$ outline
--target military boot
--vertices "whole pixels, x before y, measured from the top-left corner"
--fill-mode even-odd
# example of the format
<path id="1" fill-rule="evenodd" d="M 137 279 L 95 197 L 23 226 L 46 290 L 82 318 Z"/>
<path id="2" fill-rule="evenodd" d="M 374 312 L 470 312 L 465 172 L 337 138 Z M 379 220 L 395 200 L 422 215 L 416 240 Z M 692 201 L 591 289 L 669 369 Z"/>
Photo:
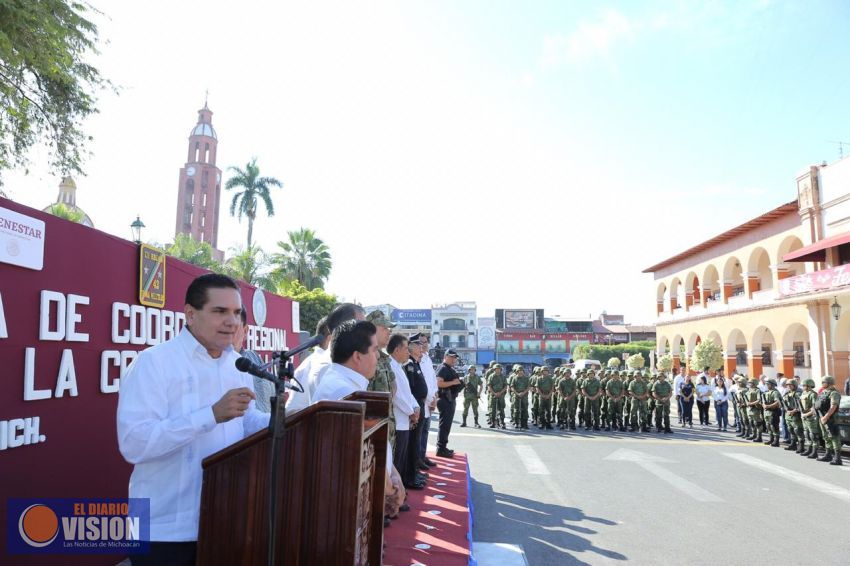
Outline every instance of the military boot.
<path id="1" fill-rule="evenodd" d="M 818 459 L 818 452 L 819 452 L 817 443 L 813 442 L 809 453 L 807 457 L 810 459 Z"/>
<path id="2" fill-rule="evenodd" d="M 466 421 L 466 417 L 463 417 L 462 422 L 463 423 L 459 426 L 461 427 L 465 427 L 467 426 Z"/>
<path id="3" fill-rule="evenodd" d="M 830 463 L 830 465 L 843 465 L 841 453 L 840 449 L 839 451 L 837 451 L 834 457 Z"/>
<path id="4" fill-rule="evenodd" d="M 808 450 L 808 449 L 805 444 L 804 440 L 801 439 L 799 443 L 799 447 L 796 451 L 797 454 L 804 455 Z"/>
<path id="5" fill-rule="evenodd" d="M 798 448 L 797 442 L 796 438 L 794 438 L 789 446 L 785 447 L 784 450 L 789 451 L 793 450 L 796 452 Z"/>
<path id="6" fill-rule="evenodd" d="M 481 428 L 481 426 L 478 421 L 478 418 L 475 418 L 474 423 L 475 428 Z"/>
<path id="7" fill-rule="evenodd" d="M 757 435 L 753 437 L 751 441 L 754 442 L 763 443 L 762 431 L 759 429 L 757 429 Z"/>
<path id="8" fill-rule="evenodd" d="M 772 445 L 774 437 L 773 432 L 767 430 L 769 437 L 767 441 L 763 441 L 763 444 L 768 445 Z"/>
<path id="9" fill-rule="evenodd" d="M 829 449 L 827 449 L 825 455 L 819 458 L 818 457 L 818 461 L 824 462 L 828 462 L 832 460 L 834 455 L 833 450 Z"/>
<path id="10" fill-rule="evenodd" d="M 779 434 L 775 434 L 773 437 L 773 442 L 769 445 L 772 447 L 780 447 L 780 438 Z"/>
<path id="11" fill-rule="evenodd" d="M 735 436 L 738 437 L 743 437 L 746 435 L 746 431 L 743 427 L 739 427 L 738 430 L 738 431 Z"/>
<path id="12" fill-rule="evenodd" d="M 491 420 L 489 426 L 489 428 L 494 428 L 496 427 L 495 422 L 494 420 Z"/>

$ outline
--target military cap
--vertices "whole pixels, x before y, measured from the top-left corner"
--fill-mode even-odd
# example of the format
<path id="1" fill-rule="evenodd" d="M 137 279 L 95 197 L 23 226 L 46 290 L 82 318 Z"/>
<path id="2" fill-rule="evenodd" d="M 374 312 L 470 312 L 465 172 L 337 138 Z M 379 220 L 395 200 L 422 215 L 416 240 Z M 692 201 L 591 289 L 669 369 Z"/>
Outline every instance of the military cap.
<path id="1" fill-rule="evenodd" d="M 814 379 L 810 378 L 808 378 L 803 381 L 803 385 L 806 386 L 813 388 L 816 386 Z"/>
<path id="2" fill-rule="evenodd" d="M 786 382 L 786 385 L 792 385 L 796 387 L 797 383 L 798 383 L 797 379 L 792 377 L 793 378 L 789 378 Z"/>
<path id="3" fill-rule="evenodd" d="M 744 376 L 740 376 L 739 374 L 737 381 L 738 384 L 741 385 L 745 385 L 747 384 L 747 380 Z"/>
<path id="4" fill-rule="evenodd" d="M 453 349 L 449 349 L 445 351 L 444 357 L 453 357 L 458 358 L 459 354 Z"/>
<path id="5" fill-rule="evenodd" d="M 777 382 L 776 379 L 771 377 L 772 378 L 768 378 L 766 381 L 767 384 L 772 384 L 774 387 L 777 386 Z"/>
<path id="6" fill-rule="evenodd" d="M 503 367 L 502 365 L 497 363 L 493 367 L 493 369 L 503 369 Z"/>
<path id="7" fill-rule="evenodd" d="M 835 385 L 835 379 L 832 375 L 827 375 L 822 377 L 822 383 L 826 383 L 830 385 Z"/>
<path id="8" fill-rule="evenodd" d="M 564 368 L 563 374 L 568 375 L 572 373 L 572 372 L 570 368 Z"/>
<path id="9" fill-rule="evenodd" d="M 376 310 L 369 313 L 365 319 L 371 322 L 377 326 L 381 326 L 390 329 L 394 328 L 397 324 L 392 323 L 386 316 L 382 310 Z"/>
<path id="10" fill-rule="evenodd" d="M 422 335 L 421 333 L 417 333 L 412 335 L 408 338 L 409 343 L 418 343 L 421 339 Z"/>
<path id="11" fill-rule="evenodd" d="M 489 367 L 493 367 L 498 363 L 494 360 L 491 360 L 489 363 Z"/>
<path id="12" fill-rule="evenodd" d="M 750 378 L 749 381 L 749 385 L 758 385 L 759 381 L 758 379 L 754 378 Z"/>

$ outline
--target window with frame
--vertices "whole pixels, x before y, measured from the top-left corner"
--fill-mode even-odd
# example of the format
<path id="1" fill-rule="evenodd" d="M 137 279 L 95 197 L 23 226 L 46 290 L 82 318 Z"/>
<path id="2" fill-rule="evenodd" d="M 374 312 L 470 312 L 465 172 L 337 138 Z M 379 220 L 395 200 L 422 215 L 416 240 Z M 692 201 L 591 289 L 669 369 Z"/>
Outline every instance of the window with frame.
<path id="1" fill-rule="evenodd" d="M 748 366 L 748 360 L 747 349 L 746 345 L 736 345 L 736 366 Z"/>
<path id="2" fill-rule="evenodd" d="M 810 361 L 806 353 L 808 349 L 808 344 L 801 342 L 793 342 L 794 356 L 794 367 L 807 368 L 811 366 Z"/>
<path id="3" fill-rule="evenodd" d="M 768 344 L 762 344 L 762 362 L 763 366 L 768 367 L 773 367 L 772 345 Z"/>

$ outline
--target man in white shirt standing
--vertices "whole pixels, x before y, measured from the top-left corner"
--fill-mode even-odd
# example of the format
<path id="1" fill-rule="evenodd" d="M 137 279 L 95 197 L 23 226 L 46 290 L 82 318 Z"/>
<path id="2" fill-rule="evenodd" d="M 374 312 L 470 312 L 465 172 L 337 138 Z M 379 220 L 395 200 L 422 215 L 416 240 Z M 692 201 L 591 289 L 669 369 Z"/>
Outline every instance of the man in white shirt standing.
<path id="1" fill-rule="evenodd" d="M 323 335 L 324 339 L 321 344 L 316 346 L 311 353 L 307 357 L 303 359 L 294 372 L 294 377 L 297 382 L 303 389 L 303 391 L 289 391 L 286 406 L 286 412 L 294 412 L 305 408 L 311 404 L 311 392 L 308 379 L 311 368 L 319 359 L 324 359 L 329 356 L 328 349 L 331 337 L 330 332 L 327 326 L 327 317 L 322 317 L 317 325 L 316 331 L 316 335 Z"/>
<path id="2" fill-rule="evenodd" d="M 681 388 L 684 381 L 684 374 L 685 370 L 684 366 L 680 366 L 679 371 L 673 381 L 673 390 L 677 405 L 678 419 L 678 424 L 682 424 L 683 416 L 683 410 L 681 396 Z"/>
<path id="3" fill-rule="evenodd" d="M 411 391 L 407 377 L 402 366 L 409 361 L 408 341 L 402 334 L 393 334 L 388 342 L 387 351 L 390 356 L 390 366 L 396 378 L 396 391 L 393 397 L 393 407 L 396 423 L 396 432 L 395 445 L 393 451 L 393 460 L 404 482 L 410 484 L 416 480 L 415 476 L 411 477 L 409 467 L 405 464 L 408 460 L 409 438 L 411 426 L 415 426 L 419 419 L 420 408 Z"/>
<path id="4" fill-rule="evenodd" d="M 368 382 L 373 378 L 377 364 L 377 354 L 378 350 L 375 325 L 370 322 L 349 320 L 344 322 L 335 329 L 331 339 L 330 350 L 332 364 L 323 376 L 313 399 L 314 403 L 323 400 L 340 400 L 354 392 L 367 390 Z"/>
<path id="5" fill-rule="evenodd" d="M 425 403 L 424 426 L 420 427 L 421 433 L 418 446 L 419 459 L 425 464 L 432 467 L 437 464 L 427 457 L 427 440 L 430 427 L 430 419 L 431 415 L 436 408 L 436 396 L 438 389 L 436 373 L 433 362 L 429 355 L 429 348 L 430 344 L 429 339 L 426 335 L 422 334 L 420 338 L 423 354 L 419 364 L 426 381 L 428 392 Z"/>
<path id="6" fill-rule="evenodd" d="M 175 338 L 141 352 L 122 379 L 117 412 L 117 432 L 119 448 L 126 461 L 134 465 L 129 485 L 129 498 L 150 498 L 150 553 L 132 557 L 134 566 L 152 564 L 195 565 L 202 477 L 201 463 L 204 458 L 267 426 L 270 414 L 256 411 L 252 377 L 235 369 L 235 361 L 239 357 L 231 345 L 241 321 L 242 302 L 238 285 L 230 278 L 216 273 L 197 277 L 187 289 L 185 304 L 186 325 Z"/>

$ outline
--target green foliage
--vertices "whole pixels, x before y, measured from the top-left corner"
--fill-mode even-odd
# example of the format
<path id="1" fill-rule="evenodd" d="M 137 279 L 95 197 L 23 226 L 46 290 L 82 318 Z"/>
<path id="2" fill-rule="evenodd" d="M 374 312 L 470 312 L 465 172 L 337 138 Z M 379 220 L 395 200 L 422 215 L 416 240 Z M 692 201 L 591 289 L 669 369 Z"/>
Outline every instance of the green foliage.
<path id="1" fill-rule="evenodd" d="M 238 248 L 234 250 L 235 254 L 227 259 L 223 267 L 223 272 L 232 277 L 246 282 L 252 285 L 270 290 L 274 290 L 276 286 L 270 278 L 265 272 L 268 262 L 264 253 L 260 247 L 256 246 L 245 249 Z"/>
<path id="2" fill-rule="evenodd" d="M 299 281 L 284 281 L 279 284 L 275 290 L 276 293 L 290 298 L 299 302 L 300 322 L 301 330 L 313 334 L 321 318 L 328 315 L 338 303 L 337 296 L 327 293 L 322 289 L 307 289 Z"/>
<path id="3" fill-rule="evenodd" d="M 621 363 L 621 359 L 617 357 L 612 357 L 607 360 L 606 366 L 609 368 L 615 369 L 619 368 L 619 367 Z"/>
<path id="4" fill-rule="evenodd" d="M 96 25 L 86 18 L 87 12 L 95 11 L 88 4 L 63 0 L 0 0 L 0 171 L 15 166 L 24 166 L 28 163 L 27 154 L 35 143 L 43 140 L 50 150 L 50 167 L 62 174 L 81 173 L 84 146 L 91 138 L 82 133 L 82 120 L 97 111 L 95 93 L 105 87 L 111 87 L 95 67 L 87 63 L 97 51 L 98 31 Z"/>
<path id="5" fill-rule="evenodd" d="M 62 202 L 52 204 L 46 211 L 53 215 L 76 223 L 82 223 L 85 218 L 85 213 L 81 210 L 75 207 L 71 207 Z"/>
<path id="6" fill-rule="evenodd" d="M 699 372 L 708 367 L 712 370 L 717 370 L 723 367 L 724 358 L 722 348 L 711 340 L 702 340 L 695 348 L 690 359 L 689 365 L 691 370 Z"/>
<path id="7" fill-rule="evenodd" d="M 622 360 L 624 352 L 630 355 L 641 354 L 645 360 L 649 358 L 649 353 L 655 349 L 655 343 L 651 341 L 639 341 L 635 342 L 608 346 L 609 345 L 580 344 L 573 351 L 573 359 L 582 359 L 607 360 L 613 357 Z"/>
<path id="8" fill-rule="evenodd" d="M 223 266 L 213 258 L 213 247 L 207 242 L 198 242 L 189 235 L 181 233 L 176 235 L 174 242 L 164 249 L 165 253 L 172 256 L 197 266 L 216 272 L 223 272 Z"/>
<path id="9" fill-rule="evenodd" d="M 255 157 L 242 169 L 232 166 L 228 169 L 235 174 L 226 182 L 225 189 L 243 189 L 234 193 L 230 208 L 230 216 L 237 216 L 239 222 L 244 214 L 248 219 L 247 248 L 252 248 L 253 223 L 256 218 L 258 211 L 259 200 L 263 200 L 267 213 L 270 217 L 274 215 L 274 207 L 270 193 L 271 187 L 282 187 L 282 182 L 273 177 L 266 177 L 260 176 L 260 171 Z"/>
<path id="10" fill-rule="evenodd" d="M 673 370 L 674 362 L 672 354 L 664 354 L 658 358 L 656 365 L 658 370 L 666 372 Z"/>
<path id="11" fill-rule="evenodd" d="M 626 363 L 627 367 L 632 370 L 636 370 L 641 369 L 645 366 L 645 360 L 644 356 L 640 353 L 635 354 L 631 355 L 627 358 Z"/>
<path id="12" fill-rule="evenodd" d="M 279 241 L 277 245 L 280 251 L 272 256 L 271 262 L 275 266 L 272 275 L 282 281 L 297 281 L 303 286 L 308 289 L 322 288 L 331 271 L 332 261 L 328 246 L 311 229 L 301 228 L 299 230 L 288 232 L 288 241 Z"/>

